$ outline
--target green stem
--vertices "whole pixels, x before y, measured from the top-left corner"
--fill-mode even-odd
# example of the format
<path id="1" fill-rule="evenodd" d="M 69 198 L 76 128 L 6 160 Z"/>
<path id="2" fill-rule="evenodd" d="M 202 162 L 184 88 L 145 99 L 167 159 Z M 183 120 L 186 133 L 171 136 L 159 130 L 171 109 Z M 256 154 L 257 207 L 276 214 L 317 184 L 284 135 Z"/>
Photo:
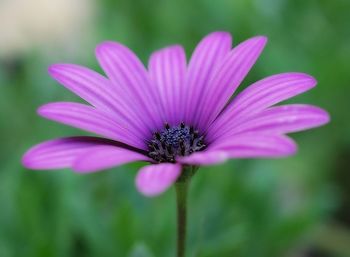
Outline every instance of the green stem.
<path id="1" fill-rule="evenodd" d="M 175 184 L 177 200 L 177 257 L 185 257 L 186 237 L 187 215 L 187 195 L 188 185 L 189 183 L 187 181 L 183 182 L 182 181 Z"/>
<path id="2" fill-rule="evenodd" d="M 184 167 L 182 173 L 182 174 L 175 184 L 177 204 L 177 257 L 185 257 L 186 241 L 187 217 L 187 195 L 190 179 L 194 174 L 198 167 Z"/>

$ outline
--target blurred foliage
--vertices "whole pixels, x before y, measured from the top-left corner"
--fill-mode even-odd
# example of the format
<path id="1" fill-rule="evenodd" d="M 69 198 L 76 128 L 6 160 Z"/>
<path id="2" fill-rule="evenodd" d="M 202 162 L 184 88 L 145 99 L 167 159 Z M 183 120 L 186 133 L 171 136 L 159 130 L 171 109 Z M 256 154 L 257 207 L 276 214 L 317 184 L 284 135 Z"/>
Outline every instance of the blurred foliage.
<path id="1" fill-rule="evenodd" d="M 37 48 L 10 58 L 0 58 L 0 257 L 22 256 L 31 257 L 90 256 L 163 257 L 174 256 L 175 226 L 175 205 L 173 189 L 154 199 L 145 198 L 135 191 L 133 180 L 139 164 L 128 165 L 105 172 L 81 176 L 68 171 L 40 172 L 27 171 L 20 164 L 21 155 L 30 146 L 41 141 L 61 136 L 82 134 L 83 132 L 47 121 L 37 116 L 34 110 L 41 104 L 52 101 L 79 100 L 49 78 L 46 71 L 48 65 L 57 62 L 79 63 L 101 71 L 93 55 L 94 45 L 105 40 L 119 41 L 134 49 L 145 63 L 150 53 L 156 49 L 174 43 L 183 44 L 189 55 L 201 37 L 214 30 L 225 30 L 233 33 L 235 43 L 258 34 L 268 35 L 269 45 L 241 87 L 271 74 L 289 71 L 300 71 L 312 74 L 319 82 L 315 89 L 290 101 L 316 104 L 331 112 L 332 122 L 325 127 L 293 135 L 300 147 L 298 154 L 290 158 L 274 160 L 233 160 L 223 165 L 201 168 L 193 180 L 190 200 L 188 257 L 231 256 L 256 257 L 297 257 L 318 256 L 343 257 L 350 256 L 350 132 L 349 106 L 350 84 L 349 62 L 350 58 L 350 2 L 346 0 L 223 0 L 131 1 L 99 0 L 95 5 L 95 16 L 75 51 L 59 48 L 55 54 Z M 66 38 L 68 46 L 71 38 Z"/>

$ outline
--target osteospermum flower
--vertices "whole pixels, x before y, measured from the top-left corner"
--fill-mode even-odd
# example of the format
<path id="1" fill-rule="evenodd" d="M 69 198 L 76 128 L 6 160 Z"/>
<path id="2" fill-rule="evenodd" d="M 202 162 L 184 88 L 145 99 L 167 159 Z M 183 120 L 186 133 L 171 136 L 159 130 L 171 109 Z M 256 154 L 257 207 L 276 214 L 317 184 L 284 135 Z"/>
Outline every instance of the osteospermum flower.
<path id="1" fill-rule="evenodd" d="M 79 173 L 86 173 L 98 171 L 134 161 L 143 161 L 150 164 L 140 169 L 136 178 L 136 185 L 139 191 L 148 196 L 160 194 L 180 178 L 183 167 L 209 165 L 222 162 L 231 158 L 253 158 L 282 157 L 294 154 L 296 150 L 296 143 L 284 134 L 323 125 L 329 121 L 329 116 L 324 110 L 310 105 L 294 104 L 275 106 L 275 104 L 307 91 L 316 85 L 316 80 L 307 74 L 299 73 L 286 73 L 274 75 L 259 81 L 248 87 L 230 101 L 231 97 L 259 56 L 268 40 L 262 36 L 255 37 L 245 41 L 232 49 L 230 34 L 225 32 L 214 32 L 205 37 L 198 45 L 187 64 L 184 49 L 177 44 L 157 51 L 151 55 L 147 70 L 133 52 L 123 45 L 113 42 L 105 42 L 97 46 L 96 56 L 107 77 L 99 74 L 87 68 L 71 64 L 54 64 L 49 69 L 50 75 L 60 83 L 86 101 L 88 104 L 65 102 L 49 103 L 39 108 L 38 113 L 43 117 L 97 134 L 103 137 L 82 136 L 56 139 L 39 144 L 28 151 L 23 158 L 24 166 L 33 169 L 53 169 L 70 168 Z"/>

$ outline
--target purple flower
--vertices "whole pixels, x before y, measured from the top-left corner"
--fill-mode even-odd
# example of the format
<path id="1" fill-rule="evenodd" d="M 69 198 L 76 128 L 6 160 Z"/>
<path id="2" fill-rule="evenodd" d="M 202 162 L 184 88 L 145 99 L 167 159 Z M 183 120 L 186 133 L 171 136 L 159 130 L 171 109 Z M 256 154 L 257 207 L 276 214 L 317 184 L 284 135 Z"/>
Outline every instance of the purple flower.
<path id="1" fill-rule="evenodd" d="M 43 117 L 97 134 L 104 138 L 88 136 L 74 137 L 56 139 L 42 143 L 30 149 L 23 157 L 23 165 L 31 169 L 53 169 L 70 168 L 79 173 L 89 173 L 136 161 L 144 161 L 151 164 L 140 169 L 136 179 L 136 185 L 139 191 L 148 196 L 152 196 L 162 193 L 178 179 L 184 165 L 197 166 L 216 164 L 231 158 L 271 158 L 288 156 L 296 152 L 296 143 L 284 134 L 303 130 L 322 125 L 329 121 L 329 116 L 324 110 L 310 105 L 294 104 L 275 106 L 275 104 L 307 91 L 316 85 L 316 80 L 307 74 L 299 73 L 286 73 L 274 75 L 259 81 L 248 87 L 230 101 L 230 98 L 251 68 L 264 48 L 267 39 L 261 35 L 245 41 L 232 49 L 230 34 L 225 32 L 214 32 L 205 37 L 197 46 L 188 64 L 182 47 L 178 45 L 171 46 L 152 53 L 147 70 L 133 52 L 123 45 L 113 42 L 105 42 L 97 46 L 96 53 L 97 58 L 108 78 L 101 75 L 87 68 L 71 64 L 54 64 L 48 70 L 53 78 L 86 101 L 88 104 L 65 102 L 49 103 L 39 108 L 38 113 Z"/>

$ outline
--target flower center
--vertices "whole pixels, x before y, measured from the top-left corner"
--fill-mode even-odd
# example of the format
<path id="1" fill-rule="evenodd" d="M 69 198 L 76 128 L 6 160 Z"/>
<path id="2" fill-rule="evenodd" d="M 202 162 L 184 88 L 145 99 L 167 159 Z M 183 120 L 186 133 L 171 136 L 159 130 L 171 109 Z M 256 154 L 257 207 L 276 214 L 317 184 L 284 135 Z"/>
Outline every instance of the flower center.
<path id="1" fill-rule="evenodd" d="M 187 126 L 182 122 L 180 125 L 171 127 L 166 123 L 163 130 L 154 133 L 153 138 L 149 141 L 148 148 L 149 152 L 149 156 L 158 162 L 175 162 L 176 156 L 185 156 L 189 155 L 194 152 L 199 151 L 205 148 L 206 146 L 204 143 L 204 137 L 200 135 L 198 131 L 191 126 Z"/>

